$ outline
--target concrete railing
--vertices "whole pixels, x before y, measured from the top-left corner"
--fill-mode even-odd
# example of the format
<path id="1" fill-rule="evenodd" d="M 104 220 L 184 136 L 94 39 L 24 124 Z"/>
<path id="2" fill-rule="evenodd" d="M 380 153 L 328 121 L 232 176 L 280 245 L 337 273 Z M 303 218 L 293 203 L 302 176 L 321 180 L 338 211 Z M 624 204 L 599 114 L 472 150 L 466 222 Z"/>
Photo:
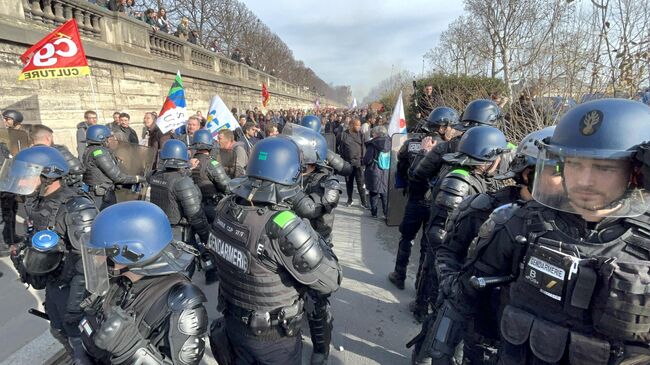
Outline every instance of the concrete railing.
<path id="1" fill-rule="evenodd" d="M 259 89 L 264 82 L 271 93 L 278 93 L 307 100 L 315 100 L 316 94 L 305 90 L 300 86 L 292 84 L 263 72 L 182 40 L 175 36 L 155 31 L 147 24 L 137 19 L 118 12 L 113 12 L 84 0 L 0 0 L 0 15 L 4 18 L 11 17 L 18 18 L 32 29 L 50 30 L 73 18 L 77 21 L 82 38 L 95 41 L 94 45 L 100 48 L 112 49 L 124 54 L 155 57 L 176 64 L 180 63 L 187 68 L 210 73 L 241 85 Z"/>

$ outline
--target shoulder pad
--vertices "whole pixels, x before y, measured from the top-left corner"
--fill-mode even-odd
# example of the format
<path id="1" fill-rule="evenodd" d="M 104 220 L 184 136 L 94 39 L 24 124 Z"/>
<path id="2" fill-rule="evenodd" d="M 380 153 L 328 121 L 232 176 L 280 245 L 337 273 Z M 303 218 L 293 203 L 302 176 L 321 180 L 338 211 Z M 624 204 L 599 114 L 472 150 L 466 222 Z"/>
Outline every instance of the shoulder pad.
<path id="1" fill-rule="evenodd" d="M 458 175 L 453 173 L 448 174 L 440 183 L 440 190 L 459 196 L 467 196 L 470 191 L 470 184 L 466 181 L 462 175 Z"/>
<path id="2" fill-rule="evenodd" d="M 650 231 L 650 213 L 648 212 L 636 217 L 629 217 L 625 218 L 626 222 L 628 222 L 634 225 L 647 230 Z"/>
<path id="3" fill-rule="evenodd" d="M 73 212 L 91 209 L 95 209 L 94 202 L 89 197 L 82 195 L 77 195 L 70 198 L 66 203 L 66 207 L 69 212 Z"/>
<path id="4" fill-rule="evenodd" d="M 342 192 L 343 190 L 339 181 L 334 177 L 330 177 L 325 179 L 321 182 L 321 186 L 326 189 L 338 190 Z"/>
<path id="5" fill-rule="evenodd" d="M 490 218 L 497 224 L 503 224 L 512 218 L 517 210 L 519 210 L 520 206 L 514 203 L 509 203 L 511 204 L 506 204 L 501 206 L 497 208 L 491 213 Z"/>
<path id="6" fill-rule="evenodd" d="M 190 282 L 185 280 L 176 284 L 170 289 L 168 299 L 168 304 L 171 310 L 175 312 L 182 311 L 182 310 L 196 307 L 202 303 L 207 301 L 205 294 L 197 287 Z"/>
<path id="7" fill-rule="evenodd" d="M 460 210 L 464 210 L 470 207 L 471 207 L 472 202 L 476 196 L 474 194 L 463 199 L 459 205 L 458 209 Z"/>
<path id="8" fill-rule="evenodd" d="M 174 184 L 174 188 L 178 191 L 189 190 L 187 189 L 192 189 L 196 186 L 195 185 L 194 181 L 188 176 L 183 176 L 179 178 L 178 178 Z"/>
<path id="9" fill-rule="evenodd" d="M 493 201 L 492 203 L 493 198 L 490 195 L 483 193 L 475 195 L 474 195 L 469 199 L 471 199 L 470 204 L 471 208 L 478 210 L 484 210 L 482 211 L 490 210 L 494 207 L 492 207 Z"/>
<path id="10" fill-rule="evenodd" d="M 216 159 L 210 158 L 210 165 L 215 166 L 221 165 L 220 164 Z"/>

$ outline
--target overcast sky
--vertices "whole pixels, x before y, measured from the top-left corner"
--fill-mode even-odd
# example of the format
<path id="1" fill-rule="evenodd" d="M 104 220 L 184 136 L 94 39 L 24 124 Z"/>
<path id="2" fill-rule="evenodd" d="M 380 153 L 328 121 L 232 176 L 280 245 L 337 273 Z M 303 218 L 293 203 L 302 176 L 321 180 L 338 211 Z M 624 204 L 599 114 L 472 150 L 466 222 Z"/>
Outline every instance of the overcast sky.
<path id="1" fill-rule="evenodd" d="M 448 24 L 463 13 L 462 1 L 418 0 L 244 0 L 247 6 L 293 50 L 295 58 L 303 61 L 317 73 L 324 81 L 336 84 L 352 85 L 352 94 L 360 101 L 374 85 L 390 75 L 393 67 L 407 69 L 417 74 L 421 74 L 423 55 L 437 43 L 440 33 L 446 29 Z"/>

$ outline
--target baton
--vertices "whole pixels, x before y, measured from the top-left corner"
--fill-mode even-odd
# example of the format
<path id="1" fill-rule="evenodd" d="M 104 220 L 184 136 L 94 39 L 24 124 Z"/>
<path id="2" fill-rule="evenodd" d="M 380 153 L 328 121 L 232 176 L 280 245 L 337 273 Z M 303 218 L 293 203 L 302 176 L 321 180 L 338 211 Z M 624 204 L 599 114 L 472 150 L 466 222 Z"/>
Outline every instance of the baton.
<path id="1" fill-rule="evenodd" d="M 511 275 L 507 276 L 502 276 L 484 277 L 480 277 L 472 276 L 469 281 L 471 286 L 475 289 L 483 289 L 490 286 L 497 286 L 503 284 L 509 283 L 516 278 Z"/>
<path id="2" fill-rule="evenodd" d="M 45 320 L 48 320 L 49 322 L 49 316 L 48 314 L 34 308 L 30 308 L 29 310 L 28 308 L 28 313 Z"/>

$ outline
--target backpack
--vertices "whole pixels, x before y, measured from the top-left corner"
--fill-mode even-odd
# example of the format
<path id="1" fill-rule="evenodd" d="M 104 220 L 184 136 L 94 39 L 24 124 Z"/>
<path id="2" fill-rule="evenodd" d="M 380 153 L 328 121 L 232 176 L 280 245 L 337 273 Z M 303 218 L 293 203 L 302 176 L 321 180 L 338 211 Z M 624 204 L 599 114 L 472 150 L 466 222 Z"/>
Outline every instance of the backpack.
<path id="1" fill-rule="evenodd" d="M 390 152 L 380 152 L 377 158 L 376 162 L 380 170 L 389 170 L 390 168 L 390 163 L 391 159 Z"/>

